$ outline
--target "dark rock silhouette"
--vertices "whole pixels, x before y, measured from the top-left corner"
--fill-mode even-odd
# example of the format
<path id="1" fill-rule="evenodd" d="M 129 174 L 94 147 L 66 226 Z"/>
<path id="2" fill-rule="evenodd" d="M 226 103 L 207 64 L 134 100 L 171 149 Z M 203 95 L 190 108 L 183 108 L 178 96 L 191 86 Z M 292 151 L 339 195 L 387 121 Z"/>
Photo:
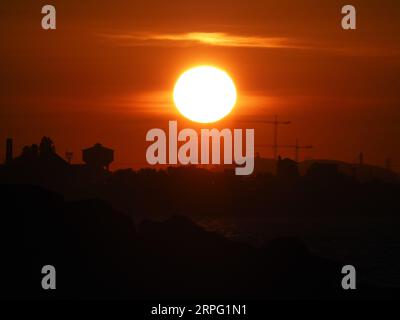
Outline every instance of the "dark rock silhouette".
<path id="1" fill-rule="evenodd" d="M 356 293 L 350 294 L 340 289 L 340 266 L 332 261 L 314 256 L 301 241 L 295 238 L 283 238 L 268 242 L 261 250 L 245 244 L 234 242 L 214 233 L 205 231 L 185 217 L 173 216 L 163 222 L 143 221 L 137 231 L 130 217 L 115 210 L 104 201 L 92 200 L 65 202 L 62 196 L 37 187 L 0 185 L 1 202 L 9 208 L 8 214 L 3 214 L 2 259 L 10 263 L 2 263 L 2 274 L 7 275 L 1 289 L 2 297 L 13 298 L 147 298 L 243 298 L 247 299 L 274 298 L 346 298 L 373 297 L 385 294 L 391 298 L 397 293 L 361 284 Z M 57 271 L 57 291 L 45 291 L 40 288 L 41 275 L 40 271 L 43 264 L 53 264 Z"/>
<path id="2" fill-rule="evenodd" d="M 278 166 L 278 174 L 256 174 L 248 177 L 236 176 L 229 171 L 214 172 L 194 167 L 178 167 L 161 170 L 150 169 L 109 171 L 102 167 L 94 169 L 86 165 L 70 165 L 56 154 L 54 143 L 45 136 L 39 145 L 25 146 L 21 155 L 0 166 L 0 196 L 2 206 L 2 230 L 1 234 L 2 274 L 6 276 L 1 295 L 8 298 L 166 298 L 241 298 L 250 299 L 283 298 L 354 298 L 399 297 L 398 290 L 370 284 L 361 267 L 358 288 L 354 293 L 341 290 L 341 267 L 346 263 L 317 256 L 295 232 L 287 233 L 287 229 L 296 221 L 296 231 L 305 226 L 320 228 L 313 225 L 317 219 L 324 221 L 325 229 L 354 220 L 357 225 L 371 226 L 371 222 L 389 221 L 394 229 L 399 223 L 400 201 L 400 184 L 383 180 L 360 181 L 357 176 L 338 170 L 335 164 L 313 164 L 306 175 L 298 175 L 298 164 L 289 159 L 282 160 Z M 207 231 L 192 221 L 201 221 L 203 217 L 251 219 L 270 223 L 268 231 L 275 235 L 261 248 L 227 238 L 217 233 Z M 57 272 L 57 290 L 53 292 L 40 289 L 41 269 L 45 263 L 55 265 Z M 333 240 L 342 239 L 355 231 L 349 226 L 346 234 L 336 233 Z M 281 225 L 272 222 L 277 218 L 285 222 Z M 393 261 L 399 261 L 400 257 L 395 255 Z M 368 264 L 375 264 L 371 257 Z M 386 227 L 381 232 L 391 231 Z"/>

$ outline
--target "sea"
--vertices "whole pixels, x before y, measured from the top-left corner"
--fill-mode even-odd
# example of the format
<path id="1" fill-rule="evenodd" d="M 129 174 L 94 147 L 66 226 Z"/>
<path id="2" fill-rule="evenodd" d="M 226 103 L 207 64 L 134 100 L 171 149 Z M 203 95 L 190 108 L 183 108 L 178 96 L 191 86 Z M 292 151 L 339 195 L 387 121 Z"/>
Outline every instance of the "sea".
<path id="1" fill-rule="evenodd" d="M 353 265 L 362 279 L 371 283 L 383 286 L 400 287 L 400 219 L 378 217 L 370 218 L 343 217 L 339 219 L 334 219 L 321 216 L 312 219 L 308 218 L 306 222 L 299 217 L 295 218 L 219 218 L 207 217 L 196 219 L 197 223 L 207 230 L 219 233 L 235 241 L 245 242 L 255 246 L 260 247 L 269 241 L 281 237 L 297 237 L 307 244 L 311 252 L 319 256 L 329 258 L 345 265 Z"/>

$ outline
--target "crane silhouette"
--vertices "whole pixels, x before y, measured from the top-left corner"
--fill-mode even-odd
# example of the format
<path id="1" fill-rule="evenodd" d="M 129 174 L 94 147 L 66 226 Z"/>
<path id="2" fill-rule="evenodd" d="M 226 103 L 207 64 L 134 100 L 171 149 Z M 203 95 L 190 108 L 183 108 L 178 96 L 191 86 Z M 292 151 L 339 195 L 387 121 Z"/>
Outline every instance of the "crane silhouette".
<path id="1" fill-rule="evenodd" d="M 262 123 L 267 124 L 271 124 L 273 125 L 274 139 L 273 147 L 274 153 L 274 159 L 277 160 L 278 158 L 278 151 L 279 147 L 278 142 L 278 126 L 280 125 L 284 125 L 291 124 L 291 121 L 279 121 L 277 115 L 275 115 L 274 118 L 274 120 L 265 120 L 259 119 L 261 120 L 255 120 L 245 121 L 243 122 Z"/>
<path id="2" fill-rule="evenodd" d="M 299 156 L 301 148 L 302 149 L 311 149 L 315 147 L 311 145 L 301 145 L 300 146 L 298 138 L 296 141 L 295 145 L 280 145 L 277 147 L 282 148 L 291 148 L 295 150 L 295 161 L 298 162 L 299 160 Z M 276 148 L 275 145 L 259 144 L 260 145 L 256 145 L 256 147 L 273 147 L 274 149 Z"/>

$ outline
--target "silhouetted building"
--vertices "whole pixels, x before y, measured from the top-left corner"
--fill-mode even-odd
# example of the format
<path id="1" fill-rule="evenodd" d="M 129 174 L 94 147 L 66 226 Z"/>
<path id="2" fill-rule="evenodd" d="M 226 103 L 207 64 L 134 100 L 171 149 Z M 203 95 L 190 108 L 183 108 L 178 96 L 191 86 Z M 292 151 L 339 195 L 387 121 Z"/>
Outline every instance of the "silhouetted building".
<path id="1" fill-rule="evenodd" d="M 99 142 L 92 147 L 85 149 L 82 150 L 82 157 L 84 162 L 89 166 L 94 168 L 98 168 L 109 169 L 109 165 L 113 162 L 114 158 L 114 150 L 102 146 Z"/>
<path id="2" fill-rule="evenodd" d="M 13 158 L 13 139 L 9 138 L 6 141 L 6 154 L 5 163 L 7 164 L 11 162 Z"/>
<path id="3" fill-rule="evenodd" d="M 283 159 L 279 156 L 277 164 L 277 176 L 284 179 L 294 179 L 299 177 L 298 163 L 288 158 Z"/>
<path id="4" fill-rule="evenodd" d="M 313 163 L 310 167 L 307 173 L 307 175 L 315 178 L 319 178 L 328 179 L 334 177 L 338 175 L 338 165 L 334 163 Z"/>
<path id="5" fill-rule="evenodd" d="M 264 174 L 266 173 L 275 175 L 277 172 L 277 160 L 273 159 L 262 158 L 259 153 L 256 153 L 256 156 L 254 160 L 254 173 L 259 174 Z"/>

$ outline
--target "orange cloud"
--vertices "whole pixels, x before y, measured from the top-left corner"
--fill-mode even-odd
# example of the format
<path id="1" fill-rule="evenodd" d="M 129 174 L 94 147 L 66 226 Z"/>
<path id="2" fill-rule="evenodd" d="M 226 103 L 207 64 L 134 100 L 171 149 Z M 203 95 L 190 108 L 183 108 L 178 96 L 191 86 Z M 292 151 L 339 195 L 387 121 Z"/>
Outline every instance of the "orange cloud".
<path id="1" fill-rule="evenodd" d="M 138 46 L 185 46 L 189 44 L 196 44 L 213 46 L 236 47 L 259 48 L 301 48 L 301 46 L 295 44 L 291 39 L 283 37 L 266 37 L 256 36 L 236 35 L 220 32 L 194 32 L 174 34 L 150 33 L 143 32 L 139 33 L 127 33 L 113 34 L 101 33 L 99 36 L 116 41 L 119 45 Z"/>
<path id="2" fill-rule="evenodd" d="M 400 54 L 400 47 L 396 45 L 391 47 L 372 47 L 368 45 L 352 44 L 345 44 L 336 42 L 322 41 L 316 42 L 310 39 L 296 39 L 289 37 L 270 37 L 260 36 L 238 35 L 222 32 L 199 32 L 177 33 L 139 32 L 115 32 L 113 33 L 97 33 L 96 35 L 111 41 L 116 45 L 123 46 L 159 46 L 184 47 L 194 45 L 229 47 L 258 48 L 278 48 L 295 49 L 316 50 L 322 52 L 343 56 L 357 56 L 374 57 L 378 56 L 387 57 L 394 57 L 398 58 Z"/>

